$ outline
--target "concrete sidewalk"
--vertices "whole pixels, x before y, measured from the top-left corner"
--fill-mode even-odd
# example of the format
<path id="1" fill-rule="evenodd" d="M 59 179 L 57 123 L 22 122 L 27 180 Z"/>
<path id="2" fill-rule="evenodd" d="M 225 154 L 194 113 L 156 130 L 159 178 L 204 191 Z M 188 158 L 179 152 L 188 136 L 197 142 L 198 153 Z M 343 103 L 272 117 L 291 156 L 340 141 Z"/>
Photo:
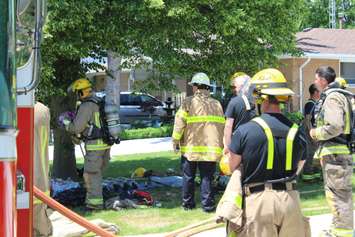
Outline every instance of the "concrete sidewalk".
<path id="1" fill-rule="evenodd" d="M 123 141 L 122 140 L 120 144 L 116 144 L 111 147 L 111 156 L 130 154 L 147 153 L 153 152 L 168 151 L 172 150 L 172 141 L 171 137 L 164 137 L 162 138 L 153 138 L 143 139 L 127 140 Z M 76 158 L 84 157 L 83 156 L 79 145 L 75 145 L 75 154 Z M 53 154 L 54 148 L 52 144 L 49 148 L 49 159 L 53 161 Z M 82 147 L 84 151 L 84 144 L 81 144 Z"/>
<path id="2" fill-rule="evenodd" d="M 321 215 L 318 215 L 309 217 L 310 219 L 310 223 L 311 227 L 312 237 L 318 237 L 320 234 L 322 230 L 329 229 L 329 228 L 331 224 L 331 220 L 332 218 L 330 214 L 325 214 Z M 224 237 L 226 236 L 225 227 L 221 227 L 215 229 L 204 232 L 198 233 L 200 234 L 193 235 L 193 237 Z M 149 235 L 129 236 L 125 236 L 128 237 L 162 237 L 165 235 L 163 234 L 147 234 Z M 355 210 L 354 212 L 354 221 L 355 219 Z"/>

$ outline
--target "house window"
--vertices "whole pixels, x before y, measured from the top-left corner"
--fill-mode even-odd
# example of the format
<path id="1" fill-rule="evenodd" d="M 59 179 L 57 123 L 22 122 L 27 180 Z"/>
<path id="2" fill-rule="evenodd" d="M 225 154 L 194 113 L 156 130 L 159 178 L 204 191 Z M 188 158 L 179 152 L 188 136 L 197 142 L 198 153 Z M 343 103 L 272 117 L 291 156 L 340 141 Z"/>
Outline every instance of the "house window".
<path id="1" fill-rule="evenodd" d="M 341 76 L 345 79 L 346 79 L 350 87 L 354 87 L 355 89 L 355 63 L 353 62 L 341 62 Z"/>

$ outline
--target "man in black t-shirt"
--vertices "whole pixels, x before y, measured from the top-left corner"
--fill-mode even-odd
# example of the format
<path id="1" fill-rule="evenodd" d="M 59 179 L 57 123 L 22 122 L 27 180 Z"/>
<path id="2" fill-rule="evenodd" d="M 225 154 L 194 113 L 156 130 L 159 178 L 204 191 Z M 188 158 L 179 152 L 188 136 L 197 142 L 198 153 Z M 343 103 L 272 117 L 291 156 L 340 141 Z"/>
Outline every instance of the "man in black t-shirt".
<path id="1" fill-rule="evenodd" d="M 228 154 L 228 147 L 230 143 L 233 131 L 239 126 L 249 121 L 255 116 L 255 107 L 251 95 L 252 94 L 249 89 L 250 87 L 250 77 L 244 73 L 238 72 L 233 75 L 231 79 L 231 84 L 233 91 L 236 96 L 231 99 L 227 107 L 225 114 L 226 118 L 226 122 L 224 132 L 224 155 Z"/>
<path id="2" fill-rule="evenodd" d="M 320 93 L 315 84 L 311 84 L 309 88 L 309 91 L 310 97 L 306 103 L 304 107 L 304 115 L 306 120 L 308 120 L 306 125 L 307 125 L 308 130 L 309 129 L 315 125 L 314 110 L 316 104 L 320 97 Z"/>
<path id="3" fill-rule="evenodd" d="M 306 182 L 312 182 L 320 179 L 321 175 L 321 170 L 320 165 L 318 159 L 318 165 L 314 164 L 313 156 L 317 148 L 317 143 L 309 136 L 309 132 L 311 128 L 315 126 L 315 122 L 314 111 L 315 106 L 320 97 L 320 93 L 315 84 L 310 84 L 309 91 L 310 97 L 304 107 L 304 118 L 303 122 L 304 132 L 306 136 L 307 144 L 307 157 L 302 176 L 302 180 Z"/>
<path id="4" fill-rule="evenodd" d="M 266 237 L 270 236 L 289 237 L 310 237 L 309 222 L 303 217 L 300 206 L 299 194 L 297 190 L 295 177 L 300 173 L 304 163 L 306 148 L 306 142 L 297 126 L 281 114 L 280 103 L 287 102 L 290 96 L 294 94 L 287 86 L 287 82 L 282 73 L 275 69 L 265 69 L 256 74 L 251 81 L 256 91 L 255 95 L 260 103 L 262 115 L 242 125 L 234 132 L 231 143 L 229 146 L 230 154 L 229 164 L 232 171 L 240 167 L 242 171 L 242 184 L 244 192 L 243 209 L 246 218 L 245 223 L 239 230 L 229 226 L 229 232 L 234 231 L 238 237 Z"/>
<path id="5" fill-rule="evenodd" d="M 262 169 L 261 167 L 266 167 L 268 151 L 268 141 L 263 128 L 257 123 L 254 120 L 239 127 L 233 135 L 232 141 L 230 145 L 230 150 L 232 153 L 242 155 L 243 171 L 244 174 L 242 182 L 243 184 L 262 183 L 268 180 L 272 180 L 281 179 L 285 177 L 290 177 L 295 174 L 300 160 L 305 160 L 306 156 L 306 142 L 304 138 L 304 134 L 301 135 L 299 130 L 294 139 L 293 151 L 292 158 L 293 156 L 291 168 L 289 171 L 285 170 L 286 162 L 286 137 L 293 123 L 284 116 L 281 112 L 276 110 L 270 112 L 266 111 L 260 116 L 266 123 L 270 127 L 271 131 L 274 136 L 274 149 L 273 170 Z M 269 100 L 268 103 L 272 103 L 275 101 Z M 277 102 L 274 103 L 278 106 Z"/>

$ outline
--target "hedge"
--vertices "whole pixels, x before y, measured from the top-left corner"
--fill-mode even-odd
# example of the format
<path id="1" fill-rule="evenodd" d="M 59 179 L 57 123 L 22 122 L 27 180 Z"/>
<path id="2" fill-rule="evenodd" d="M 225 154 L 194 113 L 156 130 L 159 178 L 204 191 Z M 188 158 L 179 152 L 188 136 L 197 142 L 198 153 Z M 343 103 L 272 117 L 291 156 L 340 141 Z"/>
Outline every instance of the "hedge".
<path id="1" fill-rule="evenodd" d="M 120 140 L 129 140 L 138 139 L 149 138 L 168 137 L 172 135 L 173 127 L 172 125 L 167 125 L 160 127 L 156 128 L 150 127 L 146 128 L 128 129 L 124 130 L 121 134 L 120 138 L 122 139 Z M 299 124 L 303 121 L 303 117 L 302 113 L 298 112 L 289 113 L 287 112 L 285 116 L 293 122 Z"/>
<path id="2" fill-rule="evenodd" d="M 129 140 L 136 139 L 151 138 L 164 137 L 168 137 L 172 135 L 173 127 L 170 125 L 160 127 L 156 128 L 151 127 L 147 128 L 131 129 L 124 130 L 121 134 L 120 136 L 121 140 Z"/>

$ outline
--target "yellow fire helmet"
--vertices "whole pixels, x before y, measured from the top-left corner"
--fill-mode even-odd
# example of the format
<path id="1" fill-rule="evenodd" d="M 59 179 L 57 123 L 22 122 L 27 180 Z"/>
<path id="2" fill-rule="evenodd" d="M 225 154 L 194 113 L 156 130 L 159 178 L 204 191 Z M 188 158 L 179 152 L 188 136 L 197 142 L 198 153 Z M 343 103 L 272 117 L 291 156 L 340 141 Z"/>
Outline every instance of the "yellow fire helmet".
<path id="1" fill-rule="evenodd" d="M 267 69 L 265 69 L 260 71 L 253 76 L 251 80 L 251 85 L 255 87 L 255 89 L 258 94 L 267 95 L 272 95 L 276 97 L 279 101 L 287 101 L 289 96 L 295 95 L 294 94 L 294 92 L 290 89 L 289 89 L 287 85 L 287 81 L 284 76 L 279 70 L 271 68 Z"/>
<path id="2" fill-rule="evenodd" d="M 345 79 L 341 77 L 338 77 L 334 80 L 339 84 L 340 88 L 344 89 L 348 87 L 348 85 Z"/>
<path id="3" fill-rule="evenodd" d="M 230 77 L 230 81 L 232 81 L 236 78 L 242 76 L 246 76 L 247 74 L 243 72 L 236 72 Z"/>
<path id="4" fill-rule="evenodd" d="M 231 175 L 231 173 L 229 165 L 229 157 L 227 155 L 223 155 L 219 163 L 219 167 L 221 172 L 225 175 Z"/>
<path id="5" fill-rule="evenodd" d="M 146 171 L 146 169 L 142 167 L 137 168 L 132 174 L 131 177 L 134 178 L 132 177 L 137 177 L 141 178 L 145 176 L 144 175 Z"/>
<path id="6" fill-rule="evenodd" d="M 69 90 L 74 92 L 76 91 L 83 90 L 89 88 L 93 87 L 92 86 L 91 82 L 88 79 L 82 78 L 80 79 L 79 79 L 75 81 L 69 86 L 68 90 L 69 92 Z"/>

